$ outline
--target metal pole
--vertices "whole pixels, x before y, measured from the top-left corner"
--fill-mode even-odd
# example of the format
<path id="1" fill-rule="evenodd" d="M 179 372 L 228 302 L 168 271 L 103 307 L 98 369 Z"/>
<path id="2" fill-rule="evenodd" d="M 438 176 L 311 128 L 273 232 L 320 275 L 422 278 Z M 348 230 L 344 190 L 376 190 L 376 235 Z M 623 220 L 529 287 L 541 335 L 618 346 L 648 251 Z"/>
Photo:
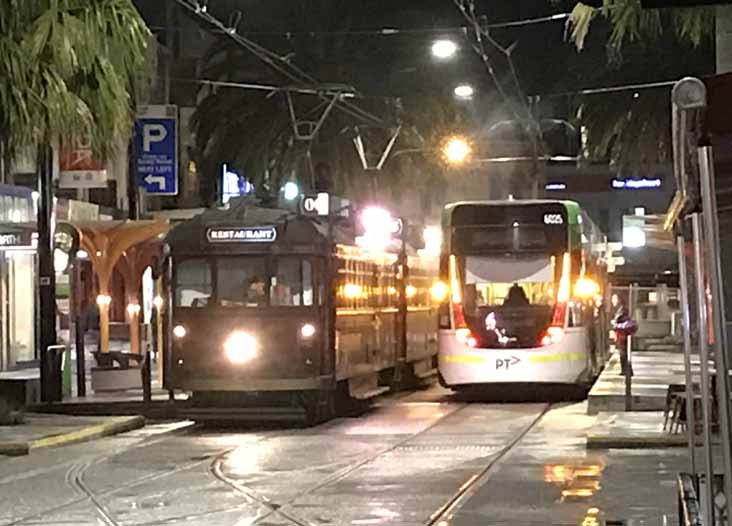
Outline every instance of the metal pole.
<path id="1" fill-rule="evenodd" d="M 41 400 L 45 402 L 60 401 L 62 396 L 61 373 L 57 357 L 49 348 L 56 345 L 56 316 L 55 273 L 53 263 L 53 234 L 52 230 L 53 198 L 52 178 L 53 164 L 53 152 L 50 146 L 40 146 L 38 158 L 39 189 L 38 214 L 38 277 L 39 311 L 40 316 L 39 327 Z"/>
<path id="2" fill-rule="evenodd" d="M 394 379 L 395 383 L 401 382 L 403 378 L 403 369 L 407 361 L 407 347 L 408 343 L 407 332 L 408 299 L 406 294 L 408 275 L 406 242 L 407 224 L 405 219 L 403 221 L 401 245 L 397 263 L 399 276 L 398 307 L 398 319 L 395 327 L 398 332 L 396 336 L 397 350 L 397 354 L 395 362 L 395 372 Z"/>
<path id="3" fill-rule="evenodd" d="M 86 328 L 85 315 L 82 308 L 83 304 L 83 294 L 81 260 L 75 259 L 73 271 L 73 296 L 74 332 L 77 373 L 77 397 L 86 397 L 85 358 L 85 332 Z"/>
<path id="4" fill-rule="evenodd" d="M 632 336 L 628 335 L 625 337 L 626 369 L 624 372 L 625 380 L 625 411 L 632 411 Z M 634 310 L 634 286 L 632 283 L 629 287 L 628 303 L 629 307 L 629 316 L 632 318 Z"/>
<path id="5" fill-rule="evenodd" d="M 677 241 L 680 293 L 680 301 L 682 312 L 682 330 L 684 357 L 685 379 L 686 387 L 687 427 L 690 469 L 692 476 L 696 476 L 696 464 L 695 431 L 694 427 L 696 420 L 693 391 L 693 379 L 691 369 L 691 346 L 689 300 L 688 287 L 687 266 L 685 248 L 685 241 L 683 236 L 678 236 Z"/>
<path id="6" fill-rule="evenodd" d="M 713 516 L 713 477 L 711 423 L 711 406 L 709 398 L 710 388 L 708 360 L 707 319 L 704 266 L 701 225 L 699 213 L 691 214 L 696 288 L 696 297 L 699 320 L 698 325 L 698 342 L 700 354 L 700 367 L 702 406 L 703 415 L 704 459 L 706 484 L 704 490 L 704 511 L 706 524 L 714 525 Z M 687 419 L 687 425 L 691 424 Z"/>
<path id="7" fill-rule="evenodd" d="M 725 495 L 728 508 L 732 502 L 732 451 L 729 408 L 730 400 L 728 357 L 726 351 L 726 343 L 725 308 L 722 284 L 721 261 L 719 250 L 719 236 L 712 153 L 711 146 L 706 145 L 698 148 L 700 182 L 702 198 L 702 208 L 706 238 L 706 248 L 708 256 L 709 284 L 711 289 L 714 336 L 714 348 L 717 374 L 716 379 L 721 442 L 723 457 Z"/>

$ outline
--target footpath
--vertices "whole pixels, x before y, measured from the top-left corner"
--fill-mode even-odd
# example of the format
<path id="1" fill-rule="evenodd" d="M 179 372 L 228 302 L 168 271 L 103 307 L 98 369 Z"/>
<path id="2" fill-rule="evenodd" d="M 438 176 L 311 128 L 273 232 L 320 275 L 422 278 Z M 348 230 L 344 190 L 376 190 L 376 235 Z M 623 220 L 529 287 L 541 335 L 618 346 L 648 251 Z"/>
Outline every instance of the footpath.
<path id="1" fill-rule="evenodd" d="M 664 429 L 666 401 L 669 384 L 685 384 L 684 359 L 682 351 L 671 346 L 663 346 L 661 350 L 635 350 L 632 355 L 634 373 L 631 384 L 631 411 L 626 411 L 625 377 L 621 375 L 619 355 L 614 354 L 588 395 L 587 413 L 595 416 L 595 421 L 587 433 L 587 449 L 683 447 L 687 445 L 687 432 L 683 428 L 674 434 Z M 695 382 L 699 377 L 699 357 L 692 354 L 692 376 Z"/>
<path id="2" fill-rule="evenodd" d="M 49 414 L 25 413 L 23 417 L 23 422 L 15 425 L 0 425 L 0 456 L 12 456 L 27 455 L 35 449 L 58 446 L 81 442 L 138 429 L 145 425 L 145 418 L 140 416 L 92 417 Z"/>

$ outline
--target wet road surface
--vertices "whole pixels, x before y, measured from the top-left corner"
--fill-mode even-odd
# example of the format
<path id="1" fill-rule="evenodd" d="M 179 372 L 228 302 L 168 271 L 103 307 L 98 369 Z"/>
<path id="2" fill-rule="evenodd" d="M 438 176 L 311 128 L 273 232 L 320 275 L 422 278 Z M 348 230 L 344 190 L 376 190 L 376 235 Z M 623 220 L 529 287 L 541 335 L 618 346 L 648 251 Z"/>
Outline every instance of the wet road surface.
<path id="1" fill-rule="evenodd" d="M 158 525 L 177 524 L 216 525 L 422 525 L 431 523 L 452 524 L 578 524 L 598 500 L 607 507 L 616 503 L 603 485 L 612 472 L 623 473 L 608 455 L 586 454 L 582 437 L 591 417 L 585 417 L 583 404 L 466 404 L 436 388 L 426 391 L 388 398 L 361 417 L 339 419 L 313 428 L 232 430 L 189 426 L 174 430 L 161 424 L 116 437 L 68 447 L 38 451 L 29 456 L 0 461 L 0 524 Z M 642 520 L 659 517 L 649 504 L 668 488 L 649 488 L 654 498 L 636 496 L 648 509 L 627 508 Z M 684 461 L 669 456 L 668 471 L 671 480 Z M 645 476 L 651 486 L 659 483 L 653 468 Z M 671 486 L 668 508 L 675 508 Z M 638 463 L 639 476 L 648 463 Z"/>

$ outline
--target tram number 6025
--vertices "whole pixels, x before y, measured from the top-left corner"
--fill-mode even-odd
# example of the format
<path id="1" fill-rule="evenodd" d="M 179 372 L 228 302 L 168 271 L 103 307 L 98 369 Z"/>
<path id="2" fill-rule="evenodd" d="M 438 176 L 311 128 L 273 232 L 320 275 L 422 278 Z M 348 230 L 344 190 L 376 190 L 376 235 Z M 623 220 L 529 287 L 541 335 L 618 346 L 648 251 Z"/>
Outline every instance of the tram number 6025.
<path id="1" fill-rule="evenodd" d="M 544 224 L 550 224 L 552 225 L 563 224 L 563 218 L 561 214 L 555 213 L 547 213 L 549 214 L 544 214 Z"/>

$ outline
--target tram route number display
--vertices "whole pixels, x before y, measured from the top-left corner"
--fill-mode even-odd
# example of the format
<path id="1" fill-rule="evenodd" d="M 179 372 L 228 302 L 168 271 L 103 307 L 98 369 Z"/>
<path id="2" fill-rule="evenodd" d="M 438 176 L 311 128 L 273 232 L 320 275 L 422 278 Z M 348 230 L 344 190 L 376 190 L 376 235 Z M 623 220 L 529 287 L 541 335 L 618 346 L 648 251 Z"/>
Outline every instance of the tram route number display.
<path id="1" fill-rule="evenodd" d="M 562 215 L 558 213 L 548 213 L 543 216 L 544 224 L 551 225 L 559 225 L 564 223 Z"/>
<path id="2" fill-rule="evenodd" d="M 275 226 L 264 226 L 262 227 L 229 227 L 209 228 L 206 233 L 207 240 L 211 243 L 270 243 L 276 241 L 277 233 Z"/>
<path id="3" fill-rule="evenodd" d="M 513 356 L 506 358 L 495 358 L 495 370 L 509 370 L 513 366 L 521 362 L 520 358 Z"/>

